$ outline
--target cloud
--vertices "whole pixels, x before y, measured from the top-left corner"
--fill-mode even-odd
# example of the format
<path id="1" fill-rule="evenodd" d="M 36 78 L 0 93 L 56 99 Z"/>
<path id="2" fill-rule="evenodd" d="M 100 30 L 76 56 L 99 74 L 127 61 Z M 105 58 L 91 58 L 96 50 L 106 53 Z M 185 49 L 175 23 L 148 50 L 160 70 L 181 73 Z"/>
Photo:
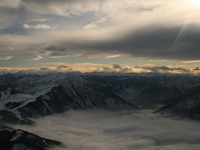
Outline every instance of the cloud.
<path id="1" fill-rule="evenodd" d="M 54 150 L 79 150 L 77 149 L 86 150 L 123 150 L 121 149 L 131 150 L 135 149 L 140 150 L 182 150 L 186 150 L 190 149 L 195 150 L 199 150 L 199 139 L 200 141 L 199 134 L 200 134 L 199 127 L 199 123 L 190 120 L 177 118 L 169 118 L 161 116 L 158 114 L 153 114 L 151 110 L 133 111 L 115 111 L 115 112 L 103 110 L 82 110 L 75 111 L 71 110 L 61 114 L 57 114 L 37 119 L 34 119 L 37 125 L 33 126 L 23 126 L 23 129 L 38 135 L 42 137 L 47 137 L 51 139 L 57 140 L 62 142 L 66 147 L 55 147 Z M 20 124 L 12 126 L 16 129 L 21 128 Z"/>
<path id="2" fill-rule="evenodd" d="M 28 0 L 24 0 L 23 2 L 23 6 L 25 7 L 27 11 L 34 13 L 45 14 L 50 14 L 63 16 L 80 15 L 83 13 L 81 12 L 93 11 L 96 9 L 98 9 L 99 5 L 100 4 L 104 3 L 105 0 L 102 1 L 98 0 L 94 1 L 90 0 L 85 0 L 84 2 L 80 0 L 73 0 L 75 1 L 69 0 L 56 0 L 58 1 L 50 0 L 46 1 Z"/>
<path id="3" fill-rule="evenodd" d="M 114 70 L 112 68 L 108 67 L 103 67 L 102 73 L 103 72 L 114 72 Z"/>
<path id="4" fill-rule="evenodd" d="M 146 29 L 142 28 L 139 30 L 131 32 L 122 36 L 118 35 L 118 38 L 116 33 L 112 33 L 109 37 L 99 36 L 98 37 L 94 34 L 81 32 L 72 35 L 68 32 L 69 37 L 65 35 L 65 32 L 57 34 L 53 32 L 55 36 L 46 37 L 54 43 L 44 48 L 48 54 L 50 49 L 52 51 L 51 56 L 58 56 L 79 55 L 79 57 L 92 57 L 109 55 L 114 56 L 119 56 L 123 55 L 133 57 L 137 57 L 154 60 L 168 60 L 191 61 L 195 61 L 199 60 L 200 51 L 196 51 L 200 46 L 198 39 L 200 39 L 200 29 L 195 26 L 191 26 L 191 28 L 188 28 L 187 32 L 184 37 L 182 41 L 177 45 L 175 49 L 172 49 L 177 36 L 182 27 L 181 26 L 177 27 L 146 27 Z M 55 37 L 59 37 L 58 39 L 54 38 Z M 87 40 L 83 40 L 84 37 Z M 71 35 L 71 39 L 68 39 L 70 37 Z"/>
<path id="5" fill-rule="evenodd" d="M 159 73 L 178 74 L 191 74 L 200 75 L 193 71 L 196 71 L 192 69 L 186 69 L 181 67 L 177 67 L 157 66 L 138 66 L 134 67 L 130 66 L 124 66 L 117 64 L 113 64 L 111 65 L 107 64 L 87 63 L 71 63 L 51 62 L 46 62 L 37 64 L 34 65 L 37 66 L 41 66 L 39 67 L 31 67 L 33 68 L 25 67 L 21 68 L 19 67 L 0 67 L 0 71 L 6 72 L 10 72 L 14 73 L 18 72 L 22 70 L 26 71 L 28 73 L 35 73 L 50 72 L 48 73 L 55 72 L 79 72 L 86 73 L 86 72 L 90 73 L 101 74 L 108 73 L 112 75 L 112 74 L 116 74 L 135 73 Z"/>
<path id="6" fill-rule="evenodd" d="M 23 24 L 23 27 L 26 29 L 28 29 L 32 27 L 27 24 Z"/>
<path id="7" fill-rule="evenodd" d="M 45 50 L 50 51 L 62 51 L 60 52 L 65 51 L 68 49 L 66 47 L 57 45 L 52 45 L 50 46 L 45 48 Z"/>
<path id="8" fill-rule="evenodd" d="M 132 68 L 130 67 L 122 67 L 118 64 L 113 64 L 112 67 L 108 66 L 104 67 L 101 68 L 103 69 L 98 69 L 97 72 L 104 72 L 108 73 L 109 72 L 114 74 L 117 73 L 126 73 L 133 72 Z"/>
<path id="9" fill-rule="evenodd" d="M 107 19 L 105 18 L 101 18 L 101 19 L 94 22 L 91 22 L 91 23 L 84 26 L 83 29 L 86 30 L 91 30 L 97 28 L 98 27 L 97 23 L 98 24 L 106 22 Z"/>
<path id="10" fill-rule="evenodd" d="M 110 55 L 108 56 L 104 57 L 106 58 L 114 58 L 122 56 L 120 55 Z"/>
<path id="11" fill-rule="evenodd" d="M 172 48 L 175 40 L 178 34 L 181 29 L 181 27 L 169 28 L 160 28 L 159 30 L 159 26 L 157 29 L 153 28 L 145 29 L 141 29 L 137 31 L 125 36 L 125 37 L 115 40 L 108 41 L 102 42 L 95 42 L 90 44 L 92 45 L 85 45 L 96 50 L 97 51 L 106 51 L 111 53 L 115 51 L 116 53 L 114 54 L 125 54 L 129 55 L 133 57 L 142 57 L 148 59 L 154 59 L 177 60 L 199 60 L 198 54 L 199 55 L 200 54 L 197 50 L 200 46 L 198 39 L 200 39 L 200 29 L 194 27 L 189 29 L 188 30 L 185 36 L 175 49 Z"/>
<path id="12" fill-rule="evenodd" d="M 125 68 L 121 68 L 120 72 L 124 73 L 128 72 L 132 72 L 133 71 L 132 68 L 124 67 Z"/>
<path id="13" fill-rule="evenodd" d="M 113 64 L 113 68 L 116 69 L 121 69 L 122 67 L 118 64 Z"/>
<path id="14" fill-rule="evenodd" d="M 21 0 L 1 0 L 0 3 L 0 7 L 4 7 L 13 8 L 18 8 L 21 4 Z"/>
<path id="15" fill-rule="evenodd" d="M 57 67 L 58 71 L 60 69 L 65 69 L 69 68 L 69 67 L 65 65 L 61 65 Z"/>
<path id="16" fill-rule="evenodd" d="M 49 19 L 30 19 L 32 20 L 28 20 L 28 22 L 43 22 L 51 20 Z"/>
<path id="17" fill-rule="evenodd" d="M 81 73 L 88 72 L 92 72 L 97 71 L 104 66 L 105 67 L 106 65 L 91 63 L 71 63 L 73 64 L 67 63 L 63 63 L 57 62 L 59 63 L 51 62 L 47 62 L 45 63 L 41 63 L 37 64 L 36 62 L 35 67 L 0 67 L 0 72 L 11 73 L 15 73 L 21 71 L 28 73 L 34 73 L 32 74 L 43 73 L 61 72 L 70 72 L 77 73 L 77 72 Z"/>
<path id="18" fill-rule="evenodd" d="M 165 73 L 170 72 L 179 71 L 183 73 L 188 73 L 191 71 L 189 70 L 184 68 L 178 67 L 174 67 L 170 68 L 166 66 L 154 67 L 156 66 L 152 67 L 148 66 L 150 67 L 138 67 L 138 66 L 135 68 L 141 68 L 145 70 L 149 70 L 153 72 L 167 72 Z"/>
<path id="19" fill-rule="evenodd" d="M 50 29 L 51 27 L 50 26 L 45 24 L 41 24 L 33 25 L 31 26 L 27 24 L 23 24 L 23 27 L 26 29 L 34 28 L 35 29 Z"/>
<path id="20" fill-rule="evenodd" d="M 150 2 L 146 1 L 124 0 L 123 1 L 117 0 L 73 0 L 44 0 L 46 1 L 30 0 L 16 1 L 17 5 L 12 4 L 10 0 L 0 2 L 1 6 L 0 13 L 0 33 L 4 33 L 0 35 L 0 52 L 2 55 L 0 59 L 6 59 L 14 57 L 37 60 L 43 55 L 49 55 L 57 58 L 72 55 L 83 57 L 100 57 L 113 58 L 116 56 L 125 56 L 157 60 L 199 61 L 200 34 L 198 14 L 198 9 L 193 15 L 190 20 L 190 24 L 183 39 L 173 48 L 174 43 L 192 9 L 191 6 L 182 1 L 176 0 L 162 1 L 154 0 Z M 45 21 L 48 19 L 33 19 L 35 18 L 49 18 L 48 24 L 37 24 L 35 23 Z M 7 47 L 14 47 L 16 52 L 6 51 Z M 48 30 L 24 30 L 27 29 L 55 29 L 54 31 Z M 31 19 L 33 22 L 26 21 Z"/>
<path id="21" fill-rule="evenodd" d="M 97 28 L 97 25 L 93 24 L 89 24 L 83 27 L 85 28 L 82 29 L 87 30 L 91 30 Z"/>
<path id="22" fill-rule="evenodd" d="M 36 24 L 38 25 L 33 26 L 33 28 L 38 29 L 50 29 L 51 27 L 45 24 Z"/>
<path id="23" fill-rule="evenodd" d="M 49 67 L 44 67 L 40 68 L 40 70 L 45 71 L 49 69 Z"/>
<path id="24" fill-rule="evenodd" d="M 193 70 L 196 71 L 200 70 L 200 67 L 197 67 Z"/>
<path id="25" fill-rule="evenodd" d="M 195 60 L 197 61 L 183 61 L 183 63 L 188 63 L 186 64 L 193 63 L 199 63 L 200 61 L 200 60 Z"/>

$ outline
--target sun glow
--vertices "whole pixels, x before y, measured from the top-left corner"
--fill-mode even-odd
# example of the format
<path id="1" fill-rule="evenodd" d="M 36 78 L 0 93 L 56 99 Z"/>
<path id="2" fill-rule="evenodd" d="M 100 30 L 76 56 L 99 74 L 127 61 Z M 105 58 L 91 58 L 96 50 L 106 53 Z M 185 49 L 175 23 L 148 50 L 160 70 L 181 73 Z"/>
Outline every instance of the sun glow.
<path id="1" fill-rule="evenodd" d="M 191 0 L 192 4 L 199 6 L 200 6 L 200 0 Z"/>

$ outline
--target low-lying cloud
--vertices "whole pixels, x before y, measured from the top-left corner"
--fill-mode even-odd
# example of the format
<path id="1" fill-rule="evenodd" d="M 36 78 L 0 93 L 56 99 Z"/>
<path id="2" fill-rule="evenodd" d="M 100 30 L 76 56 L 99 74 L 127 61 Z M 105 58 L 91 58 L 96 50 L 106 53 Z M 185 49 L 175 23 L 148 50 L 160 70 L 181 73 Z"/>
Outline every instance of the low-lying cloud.
<path id="1" fill-rule="evenodd" d="M 193 70 L 195 71 L 199 71 L 200 69 L 200 67 L 197 67 Z"/>
<path id="2" fill-rule="evenodd" d="M 184 68 L 178 67 L 174 67 L 170 68 L 166 66 L 158 66 L 160 67 L 155 66 L 153 67 L 134 67 L 137 68 L 141 68 L 145 70 L 150 70 L 152 72 L 166 72 L 164 73 L 170 72 L 174 72 L 172 71 L 178 72 L 176 71 L 180 72 L 185 73 L 190 73 L 190 70 Z"/>
<path id="3" fill-rule="evenodd" d="M 65 72 L 71 72 L 75 73 L 79 72 L 80 74 L 83 73 L 103 74 L 108 74 L 117 75 L 129 73 L 158 73 L 177 74 L 188 74 L 198 75 L 198 67 L 195 69 L 188 69 L 177 66 L 178 67 L 162 66 L 135 66 L 137 67 L 131 66 L 126 66 L 118 64 L 107 65 L 103 64 L 87 63 L 78 63 L 74 64 L 66 63 L 46 63 L 48 64 L 43 64 L 42 67 L 30 68 L 14 68 L 0 67 L 0 73 L 18 73 L 16 72 L 22 71 L 28 73 L 42 73 Z"/>
<path id="4" fill-rule="evenodd" d="M 121 149 L 130 150 L 136 149 L 139 150 L 187 150 L 189 149 L 194 150 L 199 150 L 200 145 L 199 141 L 200 139 L 199 122 L 195 122 L 190 120 L 183 120 L 172 118 L 166 118 L 157 114 L 153 114 L 152 111 L 145 110 L 137 112 L 135 111 L 118 111 L 114 112 L 103 110 L 74 111 L 73 111 L 72 110 L 62 114 L 57 114 L 35 120 L 37 125 L 33 126 L 23 126 L 15 125 L 14 128 L 22 128 L 29 131 L 44 137 L 60 141 L 67 147 L 57 147 L 53 149 L 58 150 L 123 150 Z"/>
<path id="5" fill-rule="evenodd" d="M 57 67 L 58 71 L 60 69 L 65 69 L 69 68 L 69 67 L 65 65 L 61 65 Z"/>
<path id="6" fill-rule="evenodd" d="M 96 72 L 112 72 L 113 74 L 118 73 L 124 73 L 133 72 L 132 68 L 130 67 L 123 67 L 118 64 L 113 64 L 112 67 L 107 66 L 100 68 L 97 69 Z"/>

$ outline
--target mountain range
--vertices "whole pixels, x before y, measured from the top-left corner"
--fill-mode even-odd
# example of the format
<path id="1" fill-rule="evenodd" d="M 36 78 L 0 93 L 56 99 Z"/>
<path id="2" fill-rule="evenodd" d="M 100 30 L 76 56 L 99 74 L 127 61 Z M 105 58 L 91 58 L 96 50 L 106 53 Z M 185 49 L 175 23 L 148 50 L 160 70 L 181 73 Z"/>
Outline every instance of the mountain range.
<path id="1" fill-rule="evenodd" d="M 0 86 L 0 114 L 1 118 L 4 122 L 8 122 L 24 124 L 30 124 L 34 123 L 26 118 L 35 118 L 55 113 L 60 113 L 70 109 L 87 109 L 96 108 L 116 110 L 127 109 L 131 110 L 134 109 L 138 109 L 138 107 L 130 102 L 127 101 L 101 86 L 86 80 L 81 77 L 77 76 L 73 74 L 52 74 L 39 76 L 35 75 L 23 77 L 13 82 L 2 82 Z"/>
<path id="2" fill-rule="evenodd" d="M 98 109 L 117 110 L 138 110 L 148 108 L 157 108 L 157 105 L 164 105 L 155 112 L 167 116 L 179 116 L 199 120 L 200 118 L 200 77 L 184 75 L 172 75 L 158 74 L 150 75 L 146 74 L 120 75 L 94 75 L 84 74 L 76 75 L 72 73 L 52 73 L 44 75 L 34 74 L 27 74 L 23 72 L 20 72 L 16 74 L 0 74 L 0 121 L 9 123 L 31 125 L 35 123 L 29 118 L 36 118 L 57 113 L 61 113 L 71 109 L 76 110 Z M 0 149 L 5 150 L 20 150 L 24 149 L 35 150 L 41 150 L 62 144 L 59 142 L 43 138 L 42 138 L 34 134 L 21 130 L 14 130 L 4 129 L 7 127 L 0 127 L 5 130 L 0 131 Z"/>

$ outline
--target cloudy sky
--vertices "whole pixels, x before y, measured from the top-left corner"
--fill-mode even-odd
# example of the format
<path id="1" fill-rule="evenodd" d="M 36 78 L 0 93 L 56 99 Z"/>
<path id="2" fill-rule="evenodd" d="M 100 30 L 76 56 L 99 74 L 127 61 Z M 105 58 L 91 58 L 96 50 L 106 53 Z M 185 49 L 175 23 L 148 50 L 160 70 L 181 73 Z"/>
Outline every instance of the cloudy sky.
<path id="1" fill-rule="evenodd" d="M 115 72 L 159 72 L 198 73 L 200 65 L 200 21 L 199 17 L 200 11 L 200 2 L 196 0 L 122 0 L 50 0 L 0 0 L 0 70 L 4 71 L 29 70 L 39 70 L 76 71 L 89 72 L 94 71 Z"/>

